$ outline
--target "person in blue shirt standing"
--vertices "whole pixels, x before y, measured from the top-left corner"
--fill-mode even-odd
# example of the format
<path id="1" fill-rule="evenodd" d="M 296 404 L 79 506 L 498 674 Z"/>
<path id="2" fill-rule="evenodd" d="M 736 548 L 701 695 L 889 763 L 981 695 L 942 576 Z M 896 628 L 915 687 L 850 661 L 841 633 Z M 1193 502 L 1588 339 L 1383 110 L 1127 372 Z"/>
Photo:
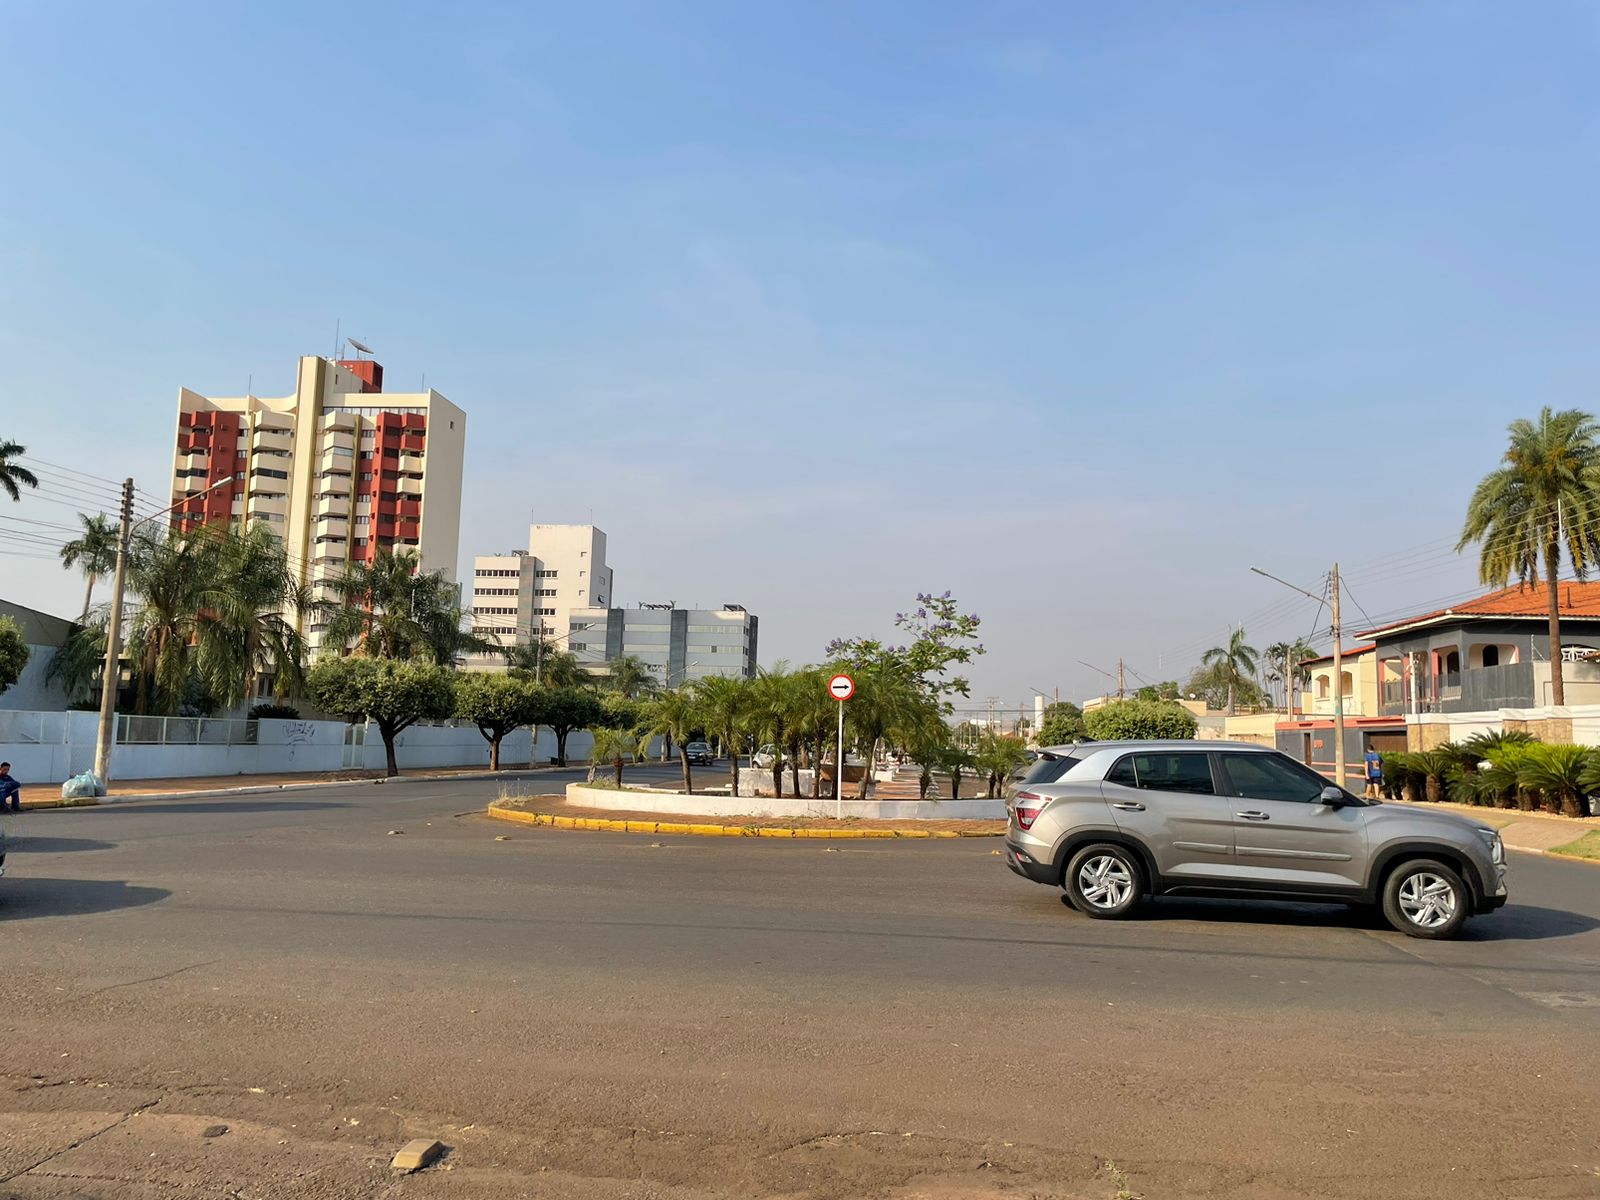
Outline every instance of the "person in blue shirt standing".
<path id="1" fill-rule="evenodd" d="M 6 811 L 8 800 L 11 812 L 20 812 L 20 785 L 10 774 L 10 762 L 0 762 L 0 811 Z"/>
<path id="2" fill-rule="evenodd" d="M 1381 754 L 1369 746 L 1364 755 L 1366 788 L 1364 793 L 1368 799 L 1380 799 L 1384 779 Z"/>

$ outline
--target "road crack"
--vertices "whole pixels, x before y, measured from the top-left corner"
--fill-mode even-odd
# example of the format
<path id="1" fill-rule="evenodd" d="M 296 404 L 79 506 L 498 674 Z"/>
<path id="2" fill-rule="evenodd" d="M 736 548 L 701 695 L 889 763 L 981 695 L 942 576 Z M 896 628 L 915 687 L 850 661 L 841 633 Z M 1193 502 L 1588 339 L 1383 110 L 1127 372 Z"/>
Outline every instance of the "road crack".
<path id="1" fill-rule="evenodd" d="M 0 1184 L 7 1183 L 35 1171 L 56 1159 L 121 1126 L 133 1118 L 155 1107 L 160 1101 L 160 1097 L 128 1111 L 106 1126 L 90 1133 L 20 1170 L 4 1176 L 0 1176 Z"/>
<path id="2" fill-rule="evenodd" d="M 156 975 L 110 984 L 75 997 L 74 1001 L 81 1001 L 96 997 L 112 990 L 165 980 L 186 972 L 215 964 L 218 960 L 208 960 L 187 965 Z"/>

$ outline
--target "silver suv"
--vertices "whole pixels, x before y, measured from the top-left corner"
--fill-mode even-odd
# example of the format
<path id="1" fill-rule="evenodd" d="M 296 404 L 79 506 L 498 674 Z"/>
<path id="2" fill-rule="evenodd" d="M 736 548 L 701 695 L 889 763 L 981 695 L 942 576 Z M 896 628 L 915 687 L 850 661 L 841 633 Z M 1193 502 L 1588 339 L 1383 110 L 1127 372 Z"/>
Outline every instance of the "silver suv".
<path id="1" fill-rule="evenodd" d="M 1093 918 L 1126 917 L 1146 894 L 1216 895 L 1380 905 L 1390 924 L 1412 937 L 1441 938 L 1455 935 L 1469 915 L 1489 913 L 1507 901 L 1504 847 L 1497 831 L 1453 814 L 1359 799 L 1277 750 L 1247 744 L 1186 741 L 1121 741 L 1053 747 L 1044 750 L 1009 797 L 1005 860 L 1012 870 L 1036 882 L 1064 888 L 1075 908 Z"/>

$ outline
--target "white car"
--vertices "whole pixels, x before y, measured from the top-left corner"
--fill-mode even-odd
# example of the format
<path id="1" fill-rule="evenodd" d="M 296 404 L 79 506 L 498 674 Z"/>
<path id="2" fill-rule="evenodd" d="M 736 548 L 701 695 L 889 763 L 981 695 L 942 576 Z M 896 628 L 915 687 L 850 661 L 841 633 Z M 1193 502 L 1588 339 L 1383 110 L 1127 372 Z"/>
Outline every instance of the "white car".
<path id="1" fill-rule="evenodd" d="M 754 756 L 752 761 L 754 768 L 770 770 L 779 763 L 781 757 L 775 746 L 767 744 L 760 747 Z"/>

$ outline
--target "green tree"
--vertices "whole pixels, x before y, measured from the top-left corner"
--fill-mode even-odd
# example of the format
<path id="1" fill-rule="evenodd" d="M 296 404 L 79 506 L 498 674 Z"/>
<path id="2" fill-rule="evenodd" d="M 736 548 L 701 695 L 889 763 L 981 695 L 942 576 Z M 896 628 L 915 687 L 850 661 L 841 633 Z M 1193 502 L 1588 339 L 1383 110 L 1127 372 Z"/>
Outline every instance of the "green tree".
<path id="1" fill-rule="evenodd" d="M 1562 744 L 1554 745 L 1536 744 L 1526 747 L 1526 759 L 1518 772 L 1518 785 L 1543 796 L 1548 807 L 1568 817 L 1585 817 L 1582 799 L 1588 787 L 1590 761 L 1593 753 L 1589 747 Z"/>
<path id="2" fill-rule="evenodd" d="M 630 758 L 637 760 L 641 751 L 639 735 L 632 729 L 601 725 L 589 729 L 593 740 L 588 780 L 593 783 L 598 766 L 602 763 L 610 763 L 614 768 L 616 786 L 620 789 L 623 785 L 624 760 Z"/>
<path id="3" fill-rule="evenodd" d="M 1244 630 L 1240 628 L 1233 631 L 1227 644 L 1207 650 L 1202 657 L 1203 665 L 1216 669 L 1227 684 L 1227 715 L 1234 715 L 1236 711 L 1236 696 L 1241 685 L 1256 687 L 1252 678 L 1257 668 L 1257 651 L 1246 643 Z"/>
<path id="4" fill-rule="evenodd" d="M 1085 738 L 1085 727 L 1083 713 L 1078 706 L 1068 701 L 1058 701 L 1045 707 L 1038 735 L 1039 746 L 1065 745 Z"/>
<path id="5" fill-rule="evenodd" d="M 980 737 L 974 759 L 975 768 L 987 778 L 987 797 L 994 798 L 1014 769 L 1027 761 L 1027 753 L 1021 739 L 987 729 Z"/>
<path id="6" fill-rule="evenodd" d="M 737 796 L 739 785 L 739 754 L 746 734 L 751 705 L 750 684 L 744 678 L 713 676 L 696 680 L 693 685 L 699 710 L 707 733 L 718 739 L 730 763 L 730 795 Z"/>
<path id="7" fill-rule="evenodd" d="M 15 620 L 8 616 L 0 616 L 0 693 L 4 692 L 18 681 L 30 658 L 30 651 Z"/>
<path id="8" fill-rule="evenodd" d="M 259 673 L 273 672 L 279 699 L 300 682 L 305 650 L 298 630 L 300 615 L 317 611 L 308 589 L 294 581 L 282 544 L 262 525 L 241 533 L 216 525 L 184 534 L 153 532 L 133 538 L 128 562 L 128 590 L 135 598 L 127 625 L 126 653 L 133 672 L 137 711 L 176 712 L 188 696 L 204 695 L 230 705 L 253 695 Z"/>
<path id="9" fill-rule="evenodd" d="M 1181 698 L 1180 688 L 1177 682 L 1168 680 L 1152 685 L 1146 685 L 1139 688 L 1135 694 L 1134 698 L 1148 701 L 1171 700 L 1177 700 Z"/>
<path id="10" fill-rule="evenodd" d="M 785 752 L 793 742 L 792 729 L 795 722 L 795 694 L 786 662 L 780 662 L 768 669 L 762 669 L 748 685 L 746 720 L 747 727 L 759 746 L 770 743 L 775 751 L 771 768 L 775 797 L 783 796 L 782 777 Z"/>
<path id="11" fill-rule="evenodd" d="M 533 642 L 503 647 L 502 653 L 511 672 L 525 676 L 549 688 L 563 688 L 589 686 L 595 682 L 595 678 L 583 670 L 575 653 L 565 649 L 551 639 L 537 637 Z"/>
<path id="12" fill-rule="evenodd" d="M 541 712 L 540 706 L 541 694 L 531 681 L 506 674 L 469 672 L 457 674 L 454 679 L 455 697 L 454 715 L 459 719 L 472 722 L 490 745 L 490 770 L 500 770 L 500 749 L 504 737 L 517 729 L 532 725 Z"/>
<path id="13" fill-rule="evenodd" d="M 895 669 L 918 683 L 928 694 L 937 698 L 970 694 L 970 684 L 964 677 L 947 675 L 953 667 L 967 664 L 986 649 L 976 638 L 981 621 L 975 614 L 962 614 L 948 589 L 941 595 L 917 594 L 918 609 L 896 615 L 895 626 L 913 637 L 909 645 L 894 648 L 877 639 L 836 639 L 826 648 L 829 658 L 851 667 L 863 668 L 871 664 L 894 665 Z"/>
<path id="14" fill-rule="evenodd" d="M 931 755 L 933 766 L 946 773 L 950 788 L 950 800 L 960 800 L 960 788 L 963 774 L 974 766 L 974 752 L 956 744 L 947 744 L 935 749 Z"/>
<path id="15" fill-rule="evenodd" d="M 600 724 L 606 712 L 600 700 L 591 689 L 575 687 L 543 688 L 538 698 L 536 718 L 531 724 L 549 724 L 556 739 L 557 747 L 556 761 L 559 766 L 567 766 L 567 740 L 572 731 Z"/>
<path id="16" fill-rule="evenodd" d="M 97 579 L 115 570 L 120 530 L 118 524 L 102 514 L 91 516 L 80 513 L 81 533 L 63 545 L 59 552 L 63 565 L 68 568 L 78 567 L 86 577 L 87 583 L 84 604 L 78 621 L 80 625 L 86 623 L 92 602 L 92 596 Z"/>
<path id="17" fill-rule="evenodd" d="M 609 661 L 607 673 L 604 679 L 605 686 L 630 698 L 637 698 L 652 695 L 659 691 L 661 685 L 654 673 L 641 659 L 634 655 L 622 655 Z"/>
<path id="18" fill-rule="evenodd" d="M 0 438 L 0 489 L 6 492 L 14 502 L 21 499 L 19 484 L 32 488 L 37 488 L 39 479 L 29 470 L 13 461 L 27 453 L 25 447 L 13 441 Z"/>
<path id="19" fill-rule="evenodd" d="M 387 776 L 398 776 L 395 745 L 396 736 L 419 721 L 446 719 L 454 712 L 455 698 L 452 672 L 446 668 L 423 662 L 354 656 L 342 658 L 323 658 L 306 674 L 306 691 L 319 710 L 339 714 L 352 722 L 367 718 L 377 724 L 385 747 Z"/>
<path id="20" fill-rule="evenodd" d="M 1293 711 L 1293 691 L 1296 686 L 1304 687 L 1311 680 L 1311 671 L 1305 664 L 1316 657 L 1316 651 L 1301 637 L 1292 642 L 1280 641 L 1269 645 L 1263 653 L 1264 677 L 1268 683 L 1285 683 L 1285 712 Z"/>
<path id="21" fill-rule="evenodd" d="M 677 744 L 686 794 L 693 794 L 692 768 L 687 753 L 687 745 L 702 728 L 704 723 L 694 692 L 688 685 L 664 691 L 651 702 L 642 731 L 647 734 L 659 734 L 672 740 Z"/>
<path id="22" fill-rule="evenodd" d="M 1564 553 L 1576 576 L 1584 578 L 1600 549 L 1600 430 L 1592 416 L 1577 410 L 1554 411 L 1544 406 L 1536 422 L 1520 419 L 1508 426 L 1509 442 L 1502 465 L 1481 480 L 1471 497 L 1457 551 L 1476 541 L 1480 546 L 1479 573 L 1483 583 L 1504 586 L 1514 574 L 1524 585 L 1538 583 L 1542 570 L 1548 598 L 1548 630 L 1553 704 L 1564 704 L 1558 583 Z"/>
<path id="23" fill-rule="evenodd" d="M 1112 702 L 1085 714 L 1085 722 L 1088 734 L 1094 740 L 1165 739 L 1186 739 L 1195 737 L 1197 726 L 1196 718 L 1179 704 L 1167 702 L 1153 702 L 1131 699 Z"/>
<path id="24" fill-rule="evenodd" d="M 382 548 L 370 563 L 354 562 L 341 577 L 330 582 L 338 601 L 328 618 L 326 635 L 329 645 L 350 647 L 357 653 L 372 657 L 399 659 L 423 658 L 443 667 L 453 665 L 459 655 L 487 653 L 500 647 L 497 640 L 465 628 L 466 614 L 456 602 L 456 589 L 441 570 L 422 571 L 419 557 L 409 550 L 396 553 Z"/>

